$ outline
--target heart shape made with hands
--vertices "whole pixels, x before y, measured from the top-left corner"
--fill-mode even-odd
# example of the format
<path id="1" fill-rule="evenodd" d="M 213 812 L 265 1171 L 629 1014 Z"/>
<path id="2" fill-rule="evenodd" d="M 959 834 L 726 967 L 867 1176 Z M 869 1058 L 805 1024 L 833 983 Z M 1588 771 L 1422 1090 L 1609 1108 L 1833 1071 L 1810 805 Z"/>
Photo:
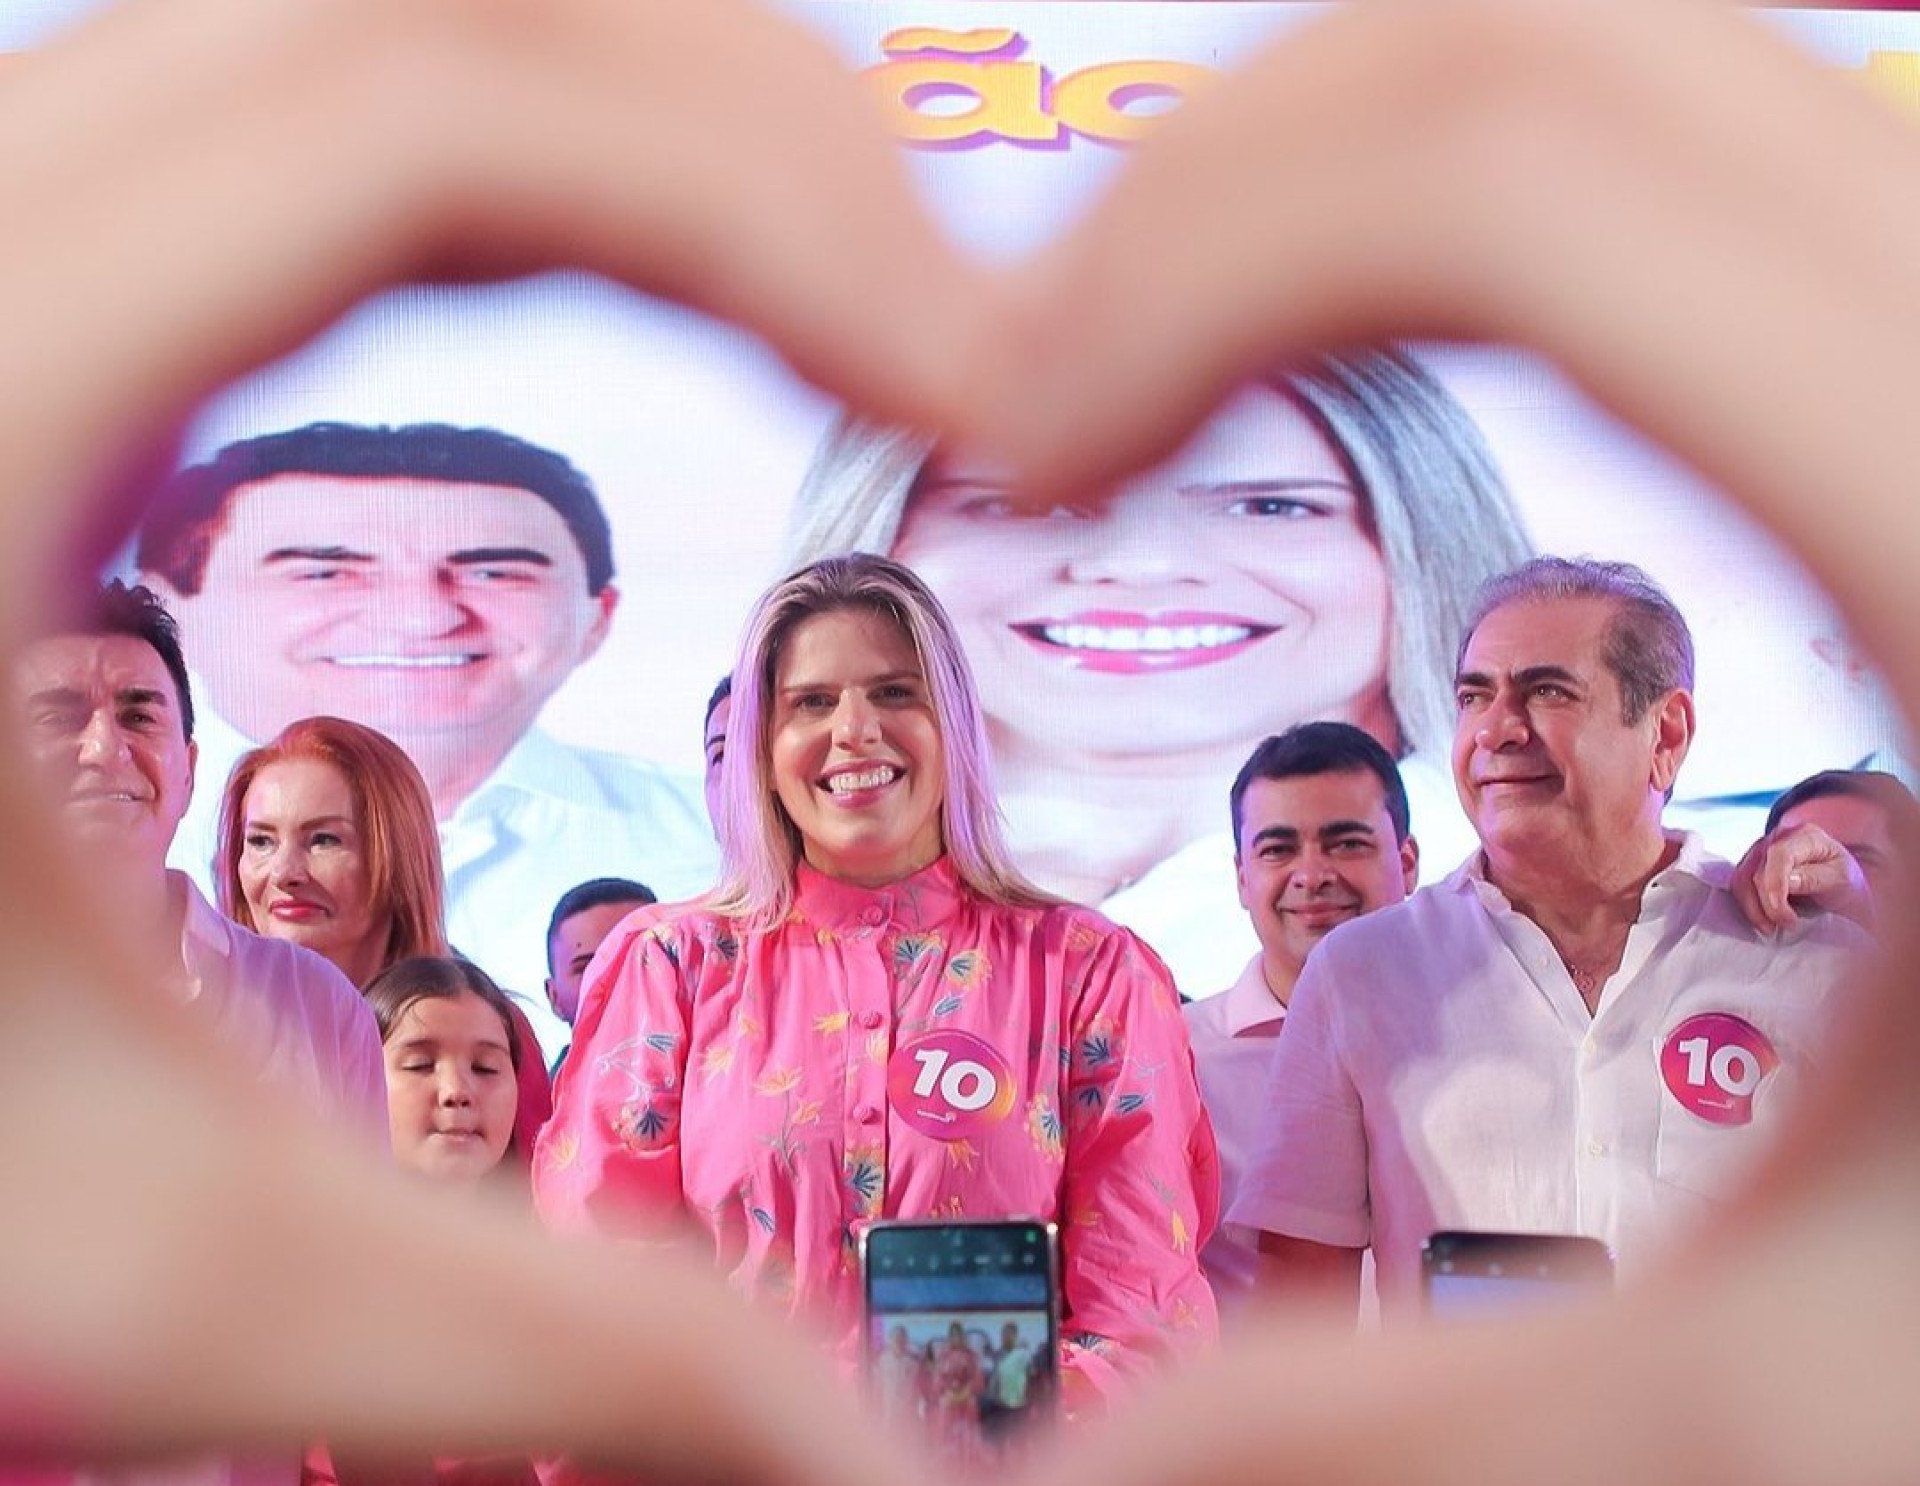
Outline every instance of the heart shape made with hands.
<path id="1" fill-rule="evenodd" d="M 198 400 L 390 282 L 580 265 L 751 326 L 809 378 L 872 415 L 915 422 L 1001 459 L 1043 499 L 1092 493 L 1170 449 L 1246 374 L 1312 348 L 1397 336 L 1486 336 L 1523 343 L 1559 361 L 1604 403 L 1678 449 L 1794 539 L 1848 604 L 1905 697 L 1920 695 L 1920 663 L 1900 652 L 1911 588 L 1906 522 L 1868 545 L 1885 472 L 1910 464 L 1911 269 L 1920 230 L 1860 182 L 1911 179 L 1912 139 L 1872 106 L 1733 11 L 1630 0 L 1581 7 L 1542 0 L 1381 0 L 1315 20 L 1172 117 L 1070 237 L 1000 276 L 965 261 L 922 215 L 878 117 L 818 41 L 737 0 L 132 0 L 8 69 L 0 96 L 0 419 L 0 634 L 36 616 L 91 512 L 93 535 L 131 525 L 137 480 Z M 1390 1379 L 1288 1367 L 1282 1352 L 1167 1402 L 1159 1450 L 1118 1434 L 1077 1459 L 1073 1473 L 1109 1482 L 1331 1474 L 1347 1479 L 1660 1480 L 1706 1447 L 1666 1454 L 1657 1428 L 1593 1432 L 1593 1418 L 1664 1419 L 1648 1345 L 1626 1366 L 1593 1368 L 1570 1334 L 1564 1364 L 1505 1376 L 1549 1385 L 1526 1401 L 1527 1430 L 1460 1431 L 1450 1392 L 1494 1377 L 1494 1339 Z M 1872 1299 L 1809 1309 L 1803 1360 L 1834 1364 L 1828 1392 L 1854 1409 L 1849 1448 L 1898 1414 L 1908 1375 L 1817 1321 L 1886 1310 L 1889 1282 L 1909 1272 L 1910 1223 L 1845 1229 L 1889 1242 L 1885 1253 L 1754 1278 L 1719 1318 L 1761 1315 L 1796 1282 L 1860 1276 Z M 1679 1358 L 1698 1354 L 1682 1323 L 1707 1310 L 1704 1289 L 1637 1318 Z M 1832 1462 L 1749 1448 L 1739 1454 L 1804 1480 Z M 1787 1417 L 1764 1364 L 1751 1421 Z M 1775 1334 L 1720 1356 L 1784 1355 Z"/>

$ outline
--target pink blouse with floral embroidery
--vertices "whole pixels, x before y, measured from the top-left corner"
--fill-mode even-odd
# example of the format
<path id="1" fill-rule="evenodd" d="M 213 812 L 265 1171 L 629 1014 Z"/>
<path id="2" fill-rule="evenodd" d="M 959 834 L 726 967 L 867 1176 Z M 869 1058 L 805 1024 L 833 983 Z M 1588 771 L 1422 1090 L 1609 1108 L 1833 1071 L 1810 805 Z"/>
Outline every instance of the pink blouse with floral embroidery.
<path id="1" fill-rule="evenodd" d="M 574 1040 L 534 1162 L 536 1206 L 553 1227 L 623 1233 L 680 1208 L 711 1241 L 717 1261 L 743 1289 L 843 1327 L 845 1356 L 857 1356 L 861 1299 L 855 1243 L 860 1222 L 878 1217 L 1035 1217 L 1060 1223 L 1068 1393 L 1109 1392 L 1161 1356 L 1201 1348 L 1216 1335 L 1215 1305 L 1196 1258 L 1217 1217 L 1217 1162 L 1169 972 L 1139 940 L 1083 907 L 1015 909 L 979 901 L 944 860 L 884 889 L 863 889 L 800 868 L 794 912 L 775 931 L 739 938 L 733 922 L 690 905 L 636 914 L 603 945 L 588 976 Z"/>

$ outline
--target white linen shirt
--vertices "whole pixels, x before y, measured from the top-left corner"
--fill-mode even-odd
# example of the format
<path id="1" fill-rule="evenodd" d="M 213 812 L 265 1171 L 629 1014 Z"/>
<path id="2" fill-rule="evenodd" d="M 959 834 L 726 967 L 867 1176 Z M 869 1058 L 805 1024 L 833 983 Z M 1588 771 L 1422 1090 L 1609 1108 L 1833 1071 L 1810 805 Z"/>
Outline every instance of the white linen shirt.
<path id="1" fill-rule="evenodd" d="M 690 897 L 711 887 L 718 873 L 717 852 L 697 781 L 644 762 L 565 745 L 536 728 L 523 735 L 489 777 L 440 825 L 449 942 L 493 977 L 527 1011 L 549 1065 L 570 1042 L 571 1029 L 553 1013 L 544 993 L 547 925 L 558 897 L 585 879 L 620 875 L 643 882 L 664 902 Z M 219 849 L 217 821 L 220 798 L 234 763 L 255 744 L 218 716 L 206 711 L 195 718 L 200 757 L 194 801 L 169 853 L 169 864 L 186 872 L 213 897 L 213 861 Z"/>
<path id="2" fill-rule="evenodd" d="M 1213 1124 L 1219 1154 L 1222 1212 L 1230 1210 L 1245 1174 L 1259 1148 L 1266 1115 L 1269 1065 L 1288 1010 L 1268 990 L 1261 955 L 1256 954 L 1230 988 L 1221 994 L 1183 1006 L 1203 1103 Z M 1202 1251 L 1201 1263 L 1223 1309 L 1250 1296 L 1258 1267 L 1257 1230 L 1222 1222 Z"/>
<path id="3" fill-rule="evenodd" d="M 1801 1086 L 1813 1078 L 1850 993 L 1842 989 L 1866 937 L 1836 915 L 1819 916 L 1770 941 L 1747 925 L 1726 886 L 1732 869 L 1685 836 L 1676 860 L 1648 883 L 1619 968 L 1606 984 L 1591 1016 L 1546 934 L 1485 880 L 1481 857 L 1403 903 L 1339 927 L 1314 950 L 1298 983 L 1270 1074 L 1268 1136 L 1229 1216 L 1235 1222 L 1328 1245 L 1374 1248 L 1385 1314 L 1403 1315 L 1417 1304 L 1420 1245 L 1432 1231 L 1453 1229 L 1582 1234 L 1609 1244 L 1628 1277 L 1676 1225 L 1708 1221 L 1774 1139 Z M 1659 1067 L 1661 1048 L 1680 1023 L 1706 1012 L 1741 1017 L 1771 1041 L 1780 1061 L 1754 1091 L 1751 1123 L 1717 1126 L 1688 1111 L 1667 1088 Z"/>

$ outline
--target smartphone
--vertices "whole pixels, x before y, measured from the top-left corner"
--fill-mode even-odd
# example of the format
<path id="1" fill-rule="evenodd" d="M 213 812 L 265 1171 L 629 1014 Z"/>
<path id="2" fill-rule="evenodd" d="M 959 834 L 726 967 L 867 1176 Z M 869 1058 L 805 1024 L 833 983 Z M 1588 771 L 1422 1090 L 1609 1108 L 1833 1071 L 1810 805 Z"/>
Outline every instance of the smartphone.
<path id="1" fill-rule="evenodd" d="M 866 1307 L 866 1370 L 871 1393 L 883 1414 L 926 1438 L 950 1464 L 964 1468 L 996 1465 L 1016 1457 L 1039 1422 L 1051 1419 L 1056 1395 L 1059 1315 L 1058 1236 L 1053 1223 L 1010 1220 L 971 1222 L 884 1221 L 870 1225 L 859 1240 Z"/>
<path id="2" fill-rule="evenodd" d="M 1440 1318 L 1465 1318 L 1539 1307 L 1612 1288 L 1613 1258 L 1605 1245 L 1588 1237 L 1456 1231 L 1445 1231 L 1432 1234 L 1422 1246 L 1422 1283 L 1427 1313 Z"/>

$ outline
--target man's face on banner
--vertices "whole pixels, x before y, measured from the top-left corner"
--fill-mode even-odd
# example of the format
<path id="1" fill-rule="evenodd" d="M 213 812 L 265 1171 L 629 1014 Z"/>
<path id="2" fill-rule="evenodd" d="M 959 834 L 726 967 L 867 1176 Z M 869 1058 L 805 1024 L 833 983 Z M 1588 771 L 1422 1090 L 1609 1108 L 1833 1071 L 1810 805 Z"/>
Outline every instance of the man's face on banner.
<path id="1" fill-rule="evenodd" d="M 476 749 L 505 749 L 529 727 L 548 698 L 605 637 L 617 597 L 612 586 L 589 596 L 583 557 L 559 513 L 532 492 L 508 487 L 422 480 L 290 474 L 242 487 L 232 494 L 196 596 L 168 594 L 190 663 L 205 681 L 210 705 L 247 736 L 263 740 L 303 715 L 330 714 L 365 723 L 409 748 L 448 731 L 471 735 Z"/>

